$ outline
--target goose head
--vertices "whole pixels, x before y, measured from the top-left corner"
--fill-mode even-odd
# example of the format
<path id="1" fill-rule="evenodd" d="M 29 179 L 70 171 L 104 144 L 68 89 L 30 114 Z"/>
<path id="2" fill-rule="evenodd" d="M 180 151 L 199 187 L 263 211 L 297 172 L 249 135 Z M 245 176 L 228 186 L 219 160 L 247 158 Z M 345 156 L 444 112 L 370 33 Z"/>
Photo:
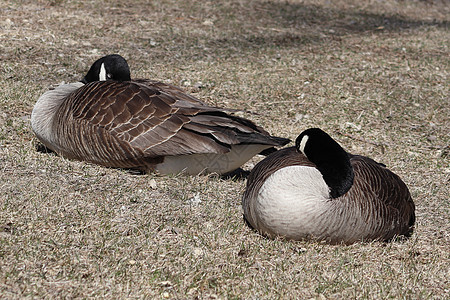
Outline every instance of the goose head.
<path id="1" fill-rule="evenodd" d="M 99 81 L 111 80 L 120 81 L 131 81 L 130 70 L 127 61 L 121 56 L 117 54 L 111 54 L 103 57 L 94 62 L 90 69 L 86 75 L 81 81 L 82 83 L 86 84 L 90 82 Z"/>
<path id="2" fill-rule="evenodd" d="M 336 198 L 341 196 L 347 192 L 352 186 L 354 178 L 354 174 L 352 166 L 350 162 L 350 155 L 332 138 L 325 132 L 318 128 L 310 128 L 301 133 L 296 140 L 296 149 L 308 158 L 308 160 L 314 163 L 322 175 L 325 182 L 330 189 L 330 194 L 331 198 Z"/>

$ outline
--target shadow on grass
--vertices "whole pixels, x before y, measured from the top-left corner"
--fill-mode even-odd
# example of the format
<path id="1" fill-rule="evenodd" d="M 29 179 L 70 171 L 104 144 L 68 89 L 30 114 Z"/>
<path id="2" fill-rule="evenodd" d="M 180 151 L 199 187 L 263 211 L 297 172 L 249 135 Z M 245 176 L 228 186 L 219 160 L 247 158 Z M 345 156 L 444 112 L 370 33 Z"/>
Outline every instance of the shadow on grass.
<path id="1" fill-rule="evenodd" d="M 448 28 L 448 21 L 428 20 L 421 20 L 419 15 L 417 19 L 409 19 L 406 17 L 398 15 L 390 15 L 382 13 L 377 14 L 360 10 L 345 10 L 326 8 L 320 6 L 314 5 L 283 3 L 269 1 L 263 4 L 267 13 L 264 17 L 275 19 L 279 25 L 286 28 L 293 27 L 315 27 L 326 31 L 333 30 L 335 34 L 364 33 L 373 31 L 381 28 L 386 31 L 400 31 L 404 29 L 426 26 L 434 26 Z"/>
<path id="2" fill-rule="evenodd" d="M 365 11 L 360 8 L 346 9 L 329 8 L 324 6 L 270 1 L 259 3 L 250 3 L 251 7 L 244 7 L 239 11 L 238 3 L 224 13 L 228 17 L 218 21 L 218 33 L 216 39 L 198 33 L 186 32 L 174 37 L 180 47 L 193 49 L 199 48 L 197 52 L 202 52 L 202 48 L 210 50 L 210 55 L 220 53 L 220 55 L 250 51 L 258 49 L 277 48 L 300 48 L 308 46 L 323 46 L 348 35 L 374 35 L 397 32 L 422 27 L 433 27 L 448 28 L 450 23 L 446 20 L 430 20 L 420 19 L 420 15 L 413 19 L 394 13 L 376 13 Z"/>

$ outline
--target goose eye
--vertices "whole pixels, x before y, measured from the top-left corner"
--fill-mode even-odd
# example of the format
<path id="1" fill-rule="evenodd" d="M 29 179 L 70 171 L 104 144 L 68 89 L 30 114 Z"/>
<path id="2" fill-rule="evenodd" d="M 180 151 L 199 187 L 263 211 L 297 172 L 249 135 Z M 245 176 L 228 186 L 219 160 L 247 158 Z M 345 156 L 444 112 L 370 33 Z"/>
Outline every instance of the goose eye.
<path id="1" fill-rule="evenodd" d="M 112 78 L 112 74 L 111 73 L 107 73 L 106 77 L 108 78 L 106 79 L 111 79 Z"/>

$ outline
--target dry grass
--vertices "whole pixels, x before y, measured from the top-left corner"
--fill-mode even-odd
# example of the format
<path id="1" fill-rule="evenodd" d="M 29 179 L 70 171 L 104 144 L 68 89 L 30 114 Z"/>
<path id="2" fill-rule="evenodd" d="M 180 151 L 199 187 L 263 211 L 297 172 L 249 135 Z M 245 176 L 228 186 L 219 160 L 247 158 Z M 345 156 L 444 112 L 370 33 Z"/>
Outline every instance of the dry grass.
<path id="1" fill-rule="evenodd" d="M 392 298 L 450 298 L 449 154 L 450 111 L 449 98 L 449 8 L 446 1 L 356 1 L 295 0 L 149 1 L 7 1 L 0 2 L 0 293 L 3 298 L 83 298 L 92 297 L 125 298 Z M 161 177 L 153 175 L 136 176 L 125 172 L 72 161 L 35 151 L 37 142 L 29 126 L 29 116 L 37 97 L 54 84 L 79 80 L 96 58 L 108 53 L 120 53 L 129 60 L 133 76 L 152 78 L 180 85 L 207 102 L 221 106 L 249 109 L 261 114 L 248 116 L 276 135 L 294 138 L 306 127 L 317 126 L 329 132 L 350 151 L 370 156 L 385 163 L 409 185 L 417 206 L 417 229 L 412 238 L 404 242 L 383 243 L 360 243 L 349 246 L 333 246 L 317 243 L 266 240 L 247 228 L 242 221 L 240 198 L 245 182 L 218 179 L 214 177 Z"/>

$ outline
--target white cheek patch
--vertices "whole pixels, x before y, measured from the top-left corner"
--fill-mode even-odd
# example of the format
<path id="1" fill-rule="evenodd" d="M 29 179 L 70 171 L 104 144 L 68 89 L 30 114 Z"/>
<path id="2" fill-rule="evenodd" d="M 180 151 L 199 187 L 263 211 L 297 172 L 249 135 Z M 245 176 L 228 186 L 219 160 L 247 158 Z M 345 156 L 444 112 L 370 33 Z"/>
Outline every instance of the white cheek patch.
<path id="1" fill-rule="evenodd" d="M 305 147 L 307 142 L 309 138 L 309 136 L 308 135 L 304 135 L 301 140 L 300 142 L 299 149 L 306 157 L 306 154 L 304 152 Z"/>
<path id="2" fill-rule="evenodd" d="M 106 79 L 106 70 L 103 62 L 101 65 L 99 76 L 99 80 L 101 81 L 105 81 Z"/>

